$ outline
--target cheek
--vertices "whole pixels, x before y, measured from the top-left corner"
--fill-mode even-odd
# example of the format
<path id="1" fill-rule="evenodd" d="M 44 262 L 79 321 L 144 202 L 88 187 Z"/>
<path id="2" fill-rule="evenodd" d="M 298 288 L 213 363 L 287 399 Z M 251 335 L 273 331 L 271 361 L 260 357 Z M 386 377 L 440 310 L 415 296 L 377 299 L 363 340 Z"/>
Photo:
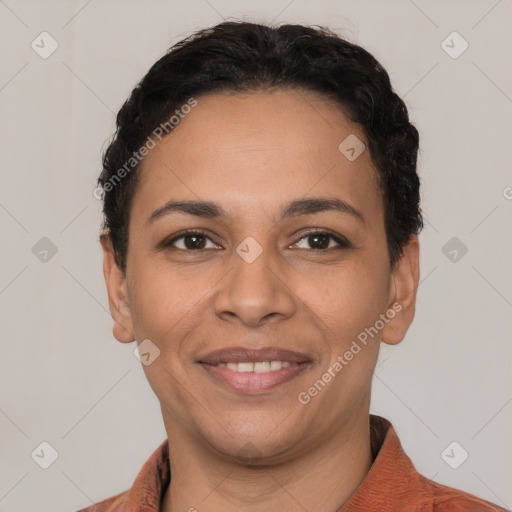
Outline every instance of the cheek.
<path id="1" fill-rule="evenodd" d="M 305 298 L 306 303 L 313 314 L 319 321 L 320 328 L 325 332 L 332 354 L 331 359 L 335 359 L 339 355 L 344 353 L 358 337 L 364 340 L 364 334 L 370 327 L 374 326 L 380 315 L 385 312 L 389 282 L 389 275 L 381 259 L 368 258 L 365 260 L 354 260 L 329 271 L 323 270 L 324 276 L 309 277 L 302 282 L 300 296 Z"/>
<path id="2" fill-rule="evenodd" d="M 187 330 L 191 328 L 190 324 L 195 311 L 202 306 L 201 298 L 205 298 L 209 289 L 208 281 L 203 278 L 187 280 L 179 273 L 160 268 L 147 259 L 143 264 L 139 265 L 133 275 L 132 296 L 130 301 L 134 328 L 137 340 L 148 338 L 153 340 L 167 350 L 175 346 L 166 342 L 170 339 L 185 336 Z"/>
<path id="3" fill-rule="evenodd" d="M 206 298 L 209 288 L 207 282 L 202 278 L 186 281 L 179 273 L 152 266 L 148 260 L 133 273 L 131 307 L 135 335 L 138 342 L 148 339 L 158 347 L 159 355 L 150 365 L 143 365 L 143 370 L 150 385 L 156 395 L 167 403 L 186 402 L 187 393 L 183 394 L 181 383 L 186 380 L 188 368 L 184 363 L 182 352 L 198 324 L 197 317 L 203 314 L 204 302 L 201 298 Z"/>

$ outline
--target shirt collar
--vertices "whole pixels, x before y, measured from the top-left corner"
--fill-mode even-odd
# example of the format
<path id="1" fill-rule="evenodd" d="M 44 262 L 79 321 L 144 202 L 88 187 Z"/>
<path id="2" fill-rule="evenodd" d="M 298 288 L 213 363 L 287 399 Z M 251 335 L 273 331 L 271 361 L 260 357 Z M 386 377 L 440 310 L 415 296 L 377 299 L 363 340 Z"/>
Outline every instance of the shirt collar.
<path id="1" fill-rule="evenodd" d="M 415 512 L 417 508 L 417 497 L 428 491 L 410 459 L 404 451 L 395 430 L 390 422 L 384 418 L 374 415 L 370 415 L 370 427 L 372 451 L 374 457 L 374 461 L 368 474 L 354 493 L 338 512 L 378 512 L 404 510 Z"/>
<path id="2" fill-rule="evenodd" d="M 405 505 L 423 491 L 420 478 L 408 456 L 404 452 L 394 428 L 388 420 L 376 415 L 370 415 L 370 422 L 371 444 L 374 461 L 370 470 L 366 477 L 350 498 L 337 512 L 379 512 L 403 509 Z M 166 439 L 153 453 L 140 470 L 127 497 L 127 506 L 142 512 L 158 512 L 171 478 L 169 460 L 169 449 L 168 442 Z"/>

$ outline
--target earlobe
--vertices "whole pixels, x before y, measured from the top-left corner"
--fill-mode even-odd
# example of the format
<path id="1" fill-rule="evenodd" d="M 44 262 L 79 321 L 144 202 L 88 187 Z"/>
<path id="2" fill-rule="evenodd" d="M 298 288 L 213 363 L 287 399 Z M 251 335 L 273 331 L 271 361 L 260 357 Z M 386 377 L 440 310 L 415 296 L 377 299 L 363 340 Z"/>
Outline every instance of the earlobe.
<path id="1" fill-rule="evenodd" d="M 103 271 L 108 295 L 110 312 L 114 322 L 113 329 L 113 334 L 116 339 L 123 343 L 129 343 L 135 340 L 132 320 L 127 291 L 126 277 L 122 272 L 117 264 L 114 251 L 111 240 L 107 233 L 103 233 L 100 237 L 100 241 L 103 249 Z"/>
<path id="2" fill-rule="evenodd" d="M 414 318 L 416 301 L 416 296 L 419 280 L 419 241 L 417 235 L 412 235 L 408 243 L 404 248 L 402 256 L 393 269 L 394 292 L 390 299 L 387 316 L 389 320 L 386 324 L 382 332 L 382 342 L 392 345 L 400 343 L 404 338 L 406 333 Z"/>

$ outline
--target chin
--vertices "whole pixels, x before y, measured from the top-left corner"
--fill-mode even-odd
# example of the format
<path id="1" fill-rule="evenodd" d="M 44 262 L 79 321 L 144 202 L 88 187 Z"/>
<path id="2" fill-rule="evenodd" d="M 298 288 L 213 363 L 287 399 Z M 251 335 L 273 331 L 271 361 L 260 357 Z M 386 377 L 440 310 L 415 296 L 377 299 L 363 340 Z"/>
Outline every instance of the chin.
<path id="1" fill-rule="evenodd" d="M 290 431 L 289 424 L 282 419 L 274 416 L 267 424 L 260 418 L 258 423 L 251 423 L 250 417 L 241 422 L 232 419 L 227 423 L 219 421 L 218 425 L 231 425 L 225 430 L 221 427 L 215 431 L 203 436 L 211 446 L 219 452 L 226 456 L 238 459 L 241 463 L 249 465 L 264 465 L 277 462 L 299 442 L 301 438 L 300 434 L 295 428 L 295 432 Z"/>

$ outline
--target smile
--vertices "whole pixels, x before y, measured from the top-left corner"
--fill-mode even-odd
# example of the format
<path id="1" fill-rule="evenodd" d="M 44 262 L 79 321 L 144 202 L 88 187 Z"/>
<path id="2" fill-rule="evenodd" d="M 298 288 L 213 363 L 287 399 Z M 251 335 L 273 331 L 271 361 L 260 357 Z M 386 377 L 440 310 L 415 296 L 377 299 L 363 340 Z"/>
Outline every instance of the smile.
<path id="1" fill-rule="evenodd" d="M 236 362 L 220 363 L 214 366 L 222 367 L 226 367 L 232 371 L 242 373 L 249 372 L 262 373 L 266 373 L 281 370 L 281 368 L 285 368 L 290 367 L 291 363 L 287 361 L 272 360 L 274 361 L 246 362 Z"/>
<path id="2" fill-rule="evenodd" d="M 311 358 L 306 354 L 277 347 L 267 347 L 258 349 L 238 346 L 239 347 L 229 347 L 204 354 L 196 361 L 205 370 L 208 377 L 213 381 L 232 391 L 253 394 L 267 391 L 289 381 L 312 364 Z"/>
<path id="3" fill-rule="evenodd" d="M 205 363 L 200 363 L 206 372 L 207 376 L 214 382 L 232 391 L 247 394 L 256 394 L 269 391 L 288 382 L 308 367 L 310 366 L 311 362 L 297 363 L 292 363 L 288 361 L 273 360 L 273 361 L 226 363 L 219 363 L 214 365 Z"/>

